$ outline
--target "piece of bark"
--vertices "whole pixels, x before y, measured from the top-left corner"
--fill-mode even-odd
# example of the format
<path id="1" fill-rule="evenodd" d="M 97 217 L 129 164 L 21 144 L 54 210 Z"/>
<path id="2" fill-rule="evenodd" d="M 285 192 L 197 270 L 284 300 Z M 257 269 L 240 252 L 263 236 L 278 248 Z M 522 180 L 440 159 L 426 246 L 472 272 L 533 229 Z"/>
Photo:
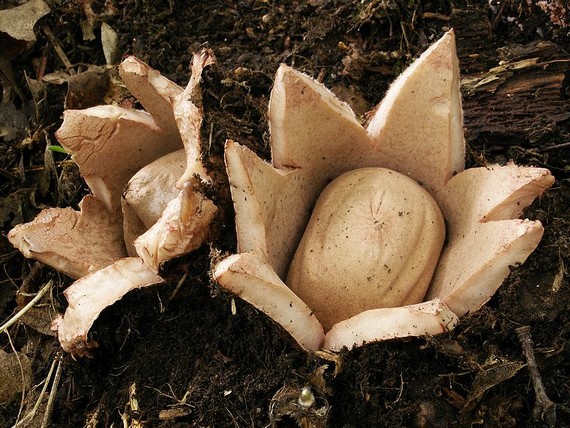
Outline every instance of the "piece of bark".
<path id="1" fill-rule="evenodd" d="M 462 83 L 465 126 L 468 130 L 468 140 L 473 140 L 480 136 L 491 136 L 495 139 L 505 140 L 520 144 L 526 140 L 532 143 L 555 130 L 557 124 L 570 118 L 570 104 L 564 85 L 568 85 L 566 74 L 570 64 L 570 55 L 558 46 L 548 42 L 538 42 L 523 46 L 518 45 L 502 48 L 499 52 L 502 62 L 498 65 L 499 57 L 495 66 L 481 76 L 465 77 Z"/>
<path id="2" fill-rule="evenodd" d="M 463 107 L 467 142 L 474 142 L 480 137 L 500 142 L 519 145 L 527 141 L 534 142 L 544 135 L 555 131 L 557 124 L 570 117 L 570 104 L 568 100 L 568 89 L 570 76 L 565 78 L 568 73 L 570 56 L 563 48 L 551 42 L 543 41 L 534 42 L 524 45 L 514 45 L 500 46 L 493 37 L 493 28 L 500 21 L 502 13 L 499 5 L 490 19 L 487 11 L 480 8 L 455 9 L 450 17 L 449 26 L 456 29 L 458 55 L 462 77 Z"/>

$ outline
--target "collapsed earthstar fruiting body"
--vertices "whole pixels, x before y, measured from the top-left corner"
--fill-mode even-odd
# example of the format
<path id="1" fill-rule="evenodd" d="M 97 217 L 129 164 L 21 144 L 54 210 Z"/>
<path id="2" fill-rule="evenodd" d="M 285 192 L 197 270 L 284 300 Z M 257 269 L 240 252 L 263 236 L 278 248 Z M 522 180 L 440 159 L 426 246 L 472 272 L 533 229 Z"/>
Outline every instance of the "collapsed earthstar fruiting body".
<path id="1" fill-rule="evenodd" d="M 65 292 L 69 305 L 64 315 L 57 318 L 53 326 L 64 349 L 78 356 L 86 356 L 95 345 L 86 335 L 101 311 L 131 290 L 163 282 L 157 273 L 162 262 L 192 252 L 210 236 L 210 224 L 217 212 L 217 207 L 203 194 L 202 187 L 211 181 L 202 163 L 200 135 L 202 112 L 199 82 L 203 68 L 214 61 L 212 52 L 206 49 L 194 56 L 190 82 L 186 88 L 181 88 L 136 58 L 128 57 L 120 66 L 120 74 L 127 87 L 139 100 L 147 111 L 133 110 L 111 105 L 99 106 L 81 110 L 67 110 L 64 114 L 64 121 L 56 136 L 64 148 L 72 155 L 93 194 L 86 196 L 80 204 L 80 212 L 69 208 L 54 208 L 43 211 L 32 222 L 16 226 L 8 235 L 9 240 L 28 257 L 36 258 L 77 279 Z"/>

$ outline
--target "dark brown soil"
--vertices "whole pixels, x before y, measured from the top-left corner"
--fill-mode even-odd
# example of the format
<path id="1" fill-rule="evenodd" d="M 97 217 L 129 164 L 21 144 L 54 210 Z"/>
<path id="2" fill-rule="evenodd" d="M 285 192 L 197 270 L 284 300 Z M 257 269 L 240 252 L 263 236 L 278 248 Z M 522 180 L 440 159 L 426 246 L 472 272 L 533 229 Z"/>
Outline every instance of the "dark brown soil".
<path id="1" fill-rule="evenodd" d="M 84 41 L 80 24 L 86 16 L 78 1 L 50 0 L 51 12 L 41 21 L 52 31 L 75 68 L 105 64 L 99 36 L 100 21 L 108 23 L 120 34 L 119 53 L 136 55 L 182 86 L 187 82 L 191 55 L 206 43 L 214 50 L 218 62 L 204 73 L 204 141 L 211 141 L 206 160 L 221 179 L 214 198 L 224 212 L 216 240 L 193 254 L 163 267 L 168 284 L 132 293 L 103 313 L 92 329 L 92 337 L 101 344 L 91 359 L 74 360 L 65 354 L 50 426 L 73 427 L 88 426 L 123 426 L 206 427 L 326 426 L 317 410 L 327 407 L 329 427 L 548 426 L 550 420 L 534 411 L 538 402 L 516 329 L 529 324 L 533 343 L 532 349 L 547 395 L 556 405 L 556 426 L 570 426 L 570 360 L 569 285 L 565 267 L 570 265 L 570 53 L 570 31 L 528 1 L 505 0 L 490 8 L 487 1 L 454 2 L 311 0 L 284 2 L 254 0 L 214 1 L 92 0 L 96 40 Z M 463 77 L 469 166 L 510 161 L 549 168 L 557 178 L 555 185 L 526 211 L 526 216 L 544 222 L 545 234 L 541 244 L 524 265 L 514 270 L 497 294 L 480 312 L 463 318 L 455 332 L 437 337 L 389 341 L 370 345 L 333 357 L 301 351 L 279 327 L 242 301 L 236 299 L 237 315 L 231 313 L 232 298 L 209 280 L 209 253 L 236 251 L 232 206 L 224 191 L 223 144 L 228 137 L 245 144 L 267 159 L 269 155 L 266 111 L 273 73 L 283 62 L 320 79 L 362 114 L 381 100 L 390 82 L 419 53 L 451 27 L 455 28 Z M 10 246 L 4 235 L 17 223 L 31 220 L 42 207 L 75 205 L 88 190 L 63 154 L 55 153 L 57 176 L 45 176 L 44 149 L 55 142 L 54 132 L 60 125 L 67 85 L 48 84 L 44 100 L 34 102 L 24 76 L 35 78 L 64 68 L 43 30 L 36 26 L 38 40 L 32 48 L 12 59 L 15 83 L 24 96 L 6 95 L 28 119 L 15 138 L 0 140 L 0 211 L 3 229 L 0 238 L 0 310 L 6 320 L 26 298 L 15 295 L 25 278 L 31 279 L 30 292 L 36 291 L 51 278 L 57 285 L 49 301 L 58 312 L 66 306 L 61 292 L 72 281 L 45 266 L 37 276 L 28 277 L 33 265 Z M 14 347 L 32 359 L 33 385 L 41 383 L 59 352 L 56 340 L 22 324 L 9 330 Z M 316 405 L 304 412 L 293 407 L 303 386 L 310 386 L 318 399 Z M 20 404 L 18 398 L 1 408 L 0 426 L 13 426 Z M 535 58 L 532 66 L 490 71 L 502 61 L 515 62 Z M 498 77 L 490 84 L 474 87 L 466 78 L 477 78 L 489 72 Z M 173 298 L 173 292 L 184 273 L 188 276 Z M 7 352 L 12 348 L 4 334 L 0 342 Z M 18 3 L 4 0 L 3 9 Z M 131 386 L 136 384 L 136 395 L 128 394 Z M 40 426 L 41 417 L 30 426 Z"/>

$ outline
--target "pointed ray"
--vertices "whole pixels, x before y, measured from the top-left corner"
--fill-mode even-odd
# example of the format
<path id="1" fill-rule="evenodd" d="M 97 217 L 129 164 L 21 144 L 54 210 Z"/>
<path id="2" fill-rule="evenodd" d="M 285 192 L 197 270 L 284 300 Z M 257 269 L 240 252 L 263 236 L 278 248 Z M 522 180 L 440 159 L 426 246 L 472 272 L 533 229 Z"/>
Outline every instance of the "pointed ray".
<path id="1" fill-rule="evenodd" d="M 303 348 L 310 350 L 316 350 L 320 348 L 323 342 L 324 334 L 322 326 L 304 302 L 300 299 L 280 280 L 262 254 L 258 252 L 251 252 L 230 256 L 217 265 L 214 272 L 214 277 L 220 285 L 249 303 L 266 314 L 285 329 Z"/>
<path id="2" fill-rule="evenodd" d="M 335 164 L 340 160 L 348 161 L 359 156 L 362 149 L 372 149 L 372 144 L 349 106 L 339 100 L 327 88 L 310 77 L 282 64 L 277 71 L 269 105 L 269 119 L 271 136 L 272 162 L 275 167 L 284 170 L 297 167 L 314 170 L 320 165 Z M 337 169 L 341 165 L 334 165 Z"/>
<path id="3" fill-rule="evenodd" d="M 432 191 L 440 187 L 456 173 L 464 170 L 464 144 L 458 60 L 456 55 L 454 34 L 451 30 L 430 47 L 409 67 L 403 72 L 390 88 L 386 96 L 374 114 L 367 128 L 369 135 L 378 146 L 384 160 L 384 166 L 409 175 Z"/>
<path id="4" fill-rule="evenodd" d="M 79 205 L 81 211 L 76 211 L 72 208 L 53 208 L 44 210 L 31 222 L 18 225 L 8 233 L 8 240 L 27 257 L 41 261 L 76 279 L 84 276 L 93 271 L 106 267 L 118 259 L 126 255 L 123 243 L 122 228 L 120 220 L 115 216 L 111 216 L 100 201 L 92 196 L 85 196 Z"/>
<path id="5" fill-rule="evenodd" d="M 493 165 L 487 168 L 471 168 L 453 177 L 448 183 L 443 192 L 437 192 L 435 196 L 449 225 L 448 233 L 455 234 L 477 223 L 513 219 L 519 216 L 528 205 L 547 188 L 553 184 L 554 178 L 547 169 L 530 167 L 523 167 L 510 164 L 504 166 Z"/>
<path id="6" fill-rule="evenodd" d="M 473 312 L 477 310 L 490 299 L 510 272 L 509 266 L 523 263 L 537 246 L 543 234 L 543 228 L 540 222 L 527 220 L 504 220 L 481 223 L 462 234 L 455 234 L 444 248 L 426 297 L 426 299 L 440 298 L 454 313 L 461 316 L 468 312 Z"/>
<path id="7" fill-rule="evenodd" d="M 365 343 L 386 340 L 401 337 L 429 335 L 439 334 L 452 330 L 458 322 L 457 316 L 451 311 L 440 300 L 437 299 L 423 303 L 395 308 L 386 308 L 369 310 L 334 325 L 330 331 L 326 334 L 323 348 L 334 351 L 339 351 L 345 346 L 350 349 Z"/>
<path id="8" fill-rule="evenodd" d="M 150 229 L 133 241 L 137 253 L 153 271 L 157 272 L 161 263 L 188 253 L 199 248 L 208 236 L 210 231 L 210 224 L 217 212 L 217 207 L 197 189 L 197 180 L 194 178 L 187 181 L 184 187 L 175 198 L 169 201 L 160 218 Z"/>
<path id="9" fill-rule="evenodd" d="M 160 129 L 148 113 L 140 111 L 126 109 L 109 105 L 94 107 L 82 110 L 67 110 L 64 114 L 64 122 L 56 133 L 56 137 L 78 165 L 82 175 L 95 196 L 105 203 L 108 210 L 112 212 L 120 208 L 120 200 L 123 189 L 132 175 L 141 168 L 156 159 L 179 148 L 179 141 L 172 141 L 169 135 Z"/>
<path id="10" fill-rule="evenodd" d="M 173 100 L 173 109 L 177 126 L 183 142 L 186 158 L 186 170 L 177 182 L 177 187 L 181 190 L 186 181 L 190 179 L 196 174 L 203 180 L 209 182 L 210 179 L 202 163 L 201 130 L 203 117 L 202 106 L 202 93 L 200 85 L 201 77 L 204 68 L 212 64 L 215 60 L 213 52 L 209 49 L 204 49 L 199 53 L 194 55 L 191 68 L 192 72 L 190 80 L 185 90 Z"/>
<path id="11" fill-rule="evenodd" d="M 140 258 L 124 258 L 105 268 L 84 277 L 74 283 L 64 291 L 69 304 L 63 317 L 59 316 L 54 321 L 52 329 L 57 329 L 59 340 L 64 350 L 71 353 L 75 356 L 88 356 L 90 350 L 98 345 L 87 339 L 87 334 L 93 323 L 98 317 L 102 310 L 114 303 L 132 290 L 164 282 L 164 280 L 149 269 Z"/>
<path id="12" fill-rule="evenodd" d="M 148 113 L 150 113 L 159 127 L 172 139 L 178 143 L 181 149 L 182 143 L 178 130 L 173 112 L 173 103 L 174 99 L 182 94 L 184 89 L 168 79 L 142 61 L 132 56 L 128 56 L 119 66 L 119 73 L 121 78 L 130 92 L 138 99 Z"/>
<path id="13" fill-rule="evenodd" d="M 541 223 L 524 220 L 510 220 L 521 214 L 523 209 L 553 183 L 554 179 L 546 169 L 509 165 L 503 167 L 495 165 L 488 168 L 475 168 L 464 171 L 451 179 L 443 191 L 436 195 L 448 224 L 448 242 L 440 258 L 426 298 L 440 297 L 459 316 L 479 309 L 496 291 L 509 273 L 509 266 L 522 263 L 537 246 L 542 236 L 543 230 Z"/>
<path id="14" fill-rule="evenodd" d="M 238 239 L 238 252 L 245 252 L 260 250 L 264 253 L 279 276 L 284 278 L 290 261 L 302 234 L 310 213 L 303 200 L 304 192 L 299 190 L 299 185 L 304 185 L 305 179 L 301 170 L 285 172 L 273 168 L 248 149 L 229 140 L 226 145 L 225 158 L 236 215 L 236 227 Z"/>

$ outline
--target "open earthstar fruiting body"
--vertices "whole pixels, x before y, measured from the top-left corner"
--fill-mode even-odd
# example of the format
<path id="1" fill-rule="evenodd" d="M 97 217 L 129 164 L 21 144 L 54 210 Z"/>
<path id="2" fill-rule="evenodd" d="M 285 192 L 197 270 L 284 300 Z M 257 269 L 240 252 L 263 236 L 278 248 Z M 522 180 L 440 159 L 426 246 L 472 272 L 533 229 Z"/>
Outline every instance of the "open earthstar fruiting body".
<path id="1" fill-rule="evenodd" d="M 339 349 L 390 338 L 442 333 L 454 327 L 460 315 L 477 310 L 492 296 L 509 273 L 509 266 L 523 262 L 538 244 L 543 232 L 541 222 L 517 219 L 523 209 L 555 181 L 547 169 L 509 165 L 464 170 L 465 155 L 458 62 L 455 50 L 454 34 L 451 30 L 424 52 L 392 85 L 365 129 L 360 125 L 351 109 L 315 80 L 284 65 L 278 69 L 269 105 L 272 158 L 270 165 L 245 147 L 228 140 L 225 157 L 235 210 L 238 252 L 214 266 L 214 275 L 219 284 L 269 315 L 307 349 Z M 403 215 L 413 208 L 377 207 L 380 200 L 392 204 L 390 192 L 408 194 L 400 184 L 390 184 L 383 173 L 371 182 L 352 196 L 357 202 L 348 201 L 342 191 L 330 190 L 326 185 L 350 170 L 353 178 L 370 168 L 389 170 L 422 186 L 436 205 L 432 214 L 416 213 L 410 222 L 396 225 L 385 235 L 377 229 L 360 230 L 358 208 L 381 214 L 384 208 Z M 366 250 L 359 248 L 367 238 L 384 248 L 370 249 L 371 260 L 365 260 Z M 435 225 L 440 211 L 447 225 L 446 241 L 442 248 L 442 230 Z M 393 268 L 395 281 L 381 275 Z M 317 201 L 323 191 L 326 209 Z M 366 276 L 351 261 L 369 270 Z M 434 237 L 423 242 L 425 230 Z M 405 197 L 418 201 L 414 192 Z M 395 294 L 399 299 L 384 298 Z M 401 256 L 405 263 L 395 263 Z"/>
<path id="2" fill-rule="evenodd" d="M 191 80 L 185 89 L 180 87 L 134 57 L 127 57 L 119 67 L 121 78 L 131 93 L 137 97 L 147 111 L 133 110 L 111 105 L 98 106 L 82 110 L 67 110 L 64 114 L 64 122 L 56 135 L 63 147 L 72 155 L 93 194 L 86 196 L 80 204 L 80 212 L 69 208 L 51 208 L 40 213 L 32 222 L 16 226 L 8 235 L 8 239 L 28 257 L 35 258 L 77 279 L 65 292 L 69 305 L 64 315 L 54 321 L 62 348 L 79 356 L 87 355 L 95 343 L 88 340 L 87 333 L 100 312 L 133 289 L 164 282 L 157 273 L 161 263 L 197 249 L 208 237 L 210 224 L 218 209 L 200 190 L 210 179 L 202 164 L 200 134 L 202 119 L 199 82 L 203 68 L 213 62 L 213 53 L 206 49 L 193 57 Z"/>

